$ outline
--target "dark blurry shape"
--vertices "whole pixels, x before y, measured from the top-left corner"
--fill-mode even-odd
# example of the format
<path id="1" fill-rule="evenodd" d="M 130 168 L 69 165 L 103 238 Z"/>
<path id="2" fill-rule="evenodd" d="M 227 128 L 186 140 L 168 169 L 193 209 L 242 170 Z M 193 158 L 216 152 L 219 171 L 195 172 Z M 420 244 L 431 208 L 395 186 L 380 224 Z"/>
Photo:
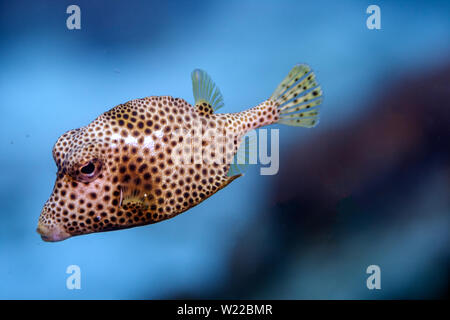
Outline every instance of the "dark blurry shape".
<path id="1" fill-rule="evenodd" d="M 237 298 L 270 297 L 274 282 L 287 281 L 284 272 L 293 256 L 302 259 L 302 252 L 318 244 L 326 244 L 327 250 L 345 246 L 345 241 L 362 230 L 376 227 L 382 230 L 396 230 L 392 226 L 394 220 L 404 224 L 418 218 L 406 210 L 398 210 L 394 208 L 406 208 L 412 203 L 411 194 L 425 183 L 427 178 L 436 172 L 446 174 L 448 183 L 450 175 L 450 64 L 426 73 L 413 74 L 391 82 L 386 82 L 378 100 L 371 107 L 361 106 L 368 112 L 340 127 L 331 129 L 300 147 L 286 148 L 295 152 L 279 155 L 282 163 L 279 175 L 273 189 L 274 198 L 264 206 L 272 209 L 258 215 L 238 241 L 230 262 L 229 277 L 222 287 L 215 292 L 201 293 L 186 293 L 175 297 L 203 297 Z M 430 275 L 431 280 L 424 281 L 423 290 L 414 289 L 414 283 L 404 284 L 412 289 L 399 292 L 391 291 L 382 298 L 414 298 L 418 297 L 437 298 L 448 295 L 448 279 L 434 279 Z M 448 254 L 437 261 L 444 270 L 448 270 Z M 450 205 L 448 196 L 446 203 L 448 214 Z M 332 102 L 328 101 L 327 108 L 333 108 Z M 450 195 L 449 183 L 445 194 Z"/>

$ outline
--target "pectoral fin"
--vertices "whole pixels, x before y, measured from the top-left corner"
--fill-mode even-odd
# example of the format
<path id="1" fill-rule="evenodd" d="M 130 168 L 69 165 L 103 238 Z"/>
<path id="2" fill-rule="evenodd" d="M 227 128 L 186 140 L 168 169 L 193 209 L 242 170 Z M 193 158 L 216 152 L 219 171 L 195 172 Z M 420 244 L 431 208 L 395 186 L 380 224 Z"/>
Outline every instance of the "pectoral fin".
<path id="1" fill-rule="evenodd" d="M 150 206 L 151 202 L 153 196 L 142 191 L 143 190 L 129 188 L 127 187 L 121 187 L 121 197 L 120 206 L 126 208 L 132 207 L 139 208 L 143 210 L 148 208 Z"/>

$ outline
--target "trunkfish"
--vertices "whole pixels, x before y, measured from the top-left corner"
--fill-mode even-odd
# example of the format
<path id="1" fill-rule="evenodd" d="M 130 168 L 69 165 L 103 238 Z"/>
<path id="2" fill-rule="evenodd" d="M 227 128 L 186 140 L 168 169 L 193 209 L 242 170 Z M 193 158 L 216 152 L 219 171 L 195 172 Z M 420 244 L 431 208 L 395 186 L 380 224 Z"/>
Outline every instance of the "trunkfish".
<path id="1" fill-rule="evenodd" d="M 245 134 L 251 130 L 276 123 L 310 128 L 316 126 L 319 120 L 319 106 L 322 101 L 322 91 L 311 68 L 304 64 L 297 64 L 268 99 L 256 106 L 245 111 L 234 113 L 216 113 L 224 104 L 221 92 L 206 72 L 198 69 L 191 73 L 195 102 L 194 106 L 182 99 L 169 96 L 153 96 L 129 101 L 119 105 L 104 113 L 86 126 L 68 131 L 60 136 L 53 148 L 53 157 L 57 167 L 57 176 L 53 191 L 43 208 L 39 218 L 37 231 L 44 241 L 59 241 L 78 235 L 116 230 L 156 223 L 173 217 L 197 205 L 223 188 L 242 175 L 242 167 L 234 161 Z"/>

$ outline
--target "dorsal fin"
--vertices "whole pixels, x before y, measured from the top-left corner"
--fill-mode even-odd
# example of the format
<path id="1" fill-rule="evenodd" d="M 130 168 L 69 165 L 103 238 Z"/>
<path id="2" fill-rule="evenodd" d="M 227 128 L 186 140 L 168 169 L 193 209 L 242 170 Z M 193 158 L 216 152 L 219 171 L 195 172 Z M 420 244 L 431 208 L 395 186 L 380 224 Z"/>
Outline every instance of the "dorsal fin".
<path id="1" fill-rule="evenodd" d="M 193 93 L 195 101 L 195 107 L 199 113 L 204 114 L 211 114 L 219 109 L 224 106 L 223 97 L 219 89 L 215 84 L 209 75 L 204 71 L 199 69 L 195 69 L 191 74 L 193 89 Z"/>

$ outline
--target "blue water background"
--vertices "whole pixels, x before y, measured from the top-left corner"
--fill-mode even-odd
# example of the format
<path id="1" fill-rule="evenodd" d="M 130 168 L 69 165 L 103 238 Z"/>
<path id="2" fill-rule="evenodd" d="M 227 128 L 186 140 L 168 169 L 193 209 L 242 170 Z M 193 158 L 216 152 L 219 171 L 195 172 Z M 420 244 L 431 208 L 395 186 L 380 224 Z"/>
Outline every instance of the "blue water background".
<path id="1" fill-rule="evenodd" d="M 153 95 L 170 95 L 192 101 L 190 71 L 200 67 L 210 74 L 222 91 L 226 105 L 222 112 L 237 112 L 253 106 L 266 99 L 294 64 L 304 61 L 313 67 L 324 90 L 325 101 L 320 125 L 313 130 L 280 126 L 281 153 L 296 144 L 299 149 L 309 137 L 353 119 L 364 112 L 364 102 L 373 101 L 387 82 L 412 70 L 427 70 L 446 60 L 450 51 L 450 1 L 440 1 L 254 1 L 3 1 L 0 8 L 0 141 L 2 149 L 0 156 L 0 299 L 91 299 L 166 298 L 184 292 L 193 292 L 202 295 L 221 287 L 229 280 L 227 270 L 231 251 L 240 244 L 237 235 L 264 209 L 262 200 L 268 197 L 274 176 L 260 176 L 256 168 L 213 197 L 174 219 L 153 225 L 121 231 L 87 235 L 58 243 L 44 243 L 35 231 L 39 214 L 53 187 L 56 169 L 50 150 L 58 137 L 67 130 L 85 125 L 109 108 L 132 99 Z M 394 292 L 406 291 L 417 283 L 425 295 L 433 290 L 435 281 L 429 286 L 429 279 L 444 277 L 449 272 L 433 259 L 448 252 L 448 215 L 438 214 L 433 218 L 383 233 L 363 234 L 357 239 L 348 239 L 360 254 L 345 253 L 331 265 L 317 265 L 315 250 L 305 253 L 301 263 L 283 271 L 273 288 L 248 297 L 279 298 L 372 298 L 395 297 Z M 434 179 L 424 190 L 423 199 L 412 199 L 409 207 L 401 210 L 444 210 L 442 181 Z M 383 292 L 375 296 L 365 288 L 365 262 L 371 259 L 389 271 L 383 279 Z M 66 267 L 72 264 L 79 265 L 82 272 L 82 290 L 66 290 Z M 374 31 L 366 28 L 366 7 L 371 4 L 380 5 L 382 15 L 382 29 Z M 71 4 L 79 5 L 82 13 L 81 30 L 67 30 L 65 9 Z M 296 282 L 299 273 L 309 275 L 306 282 Z M 348 273 L 356 266 L 360 273 Z"/>

